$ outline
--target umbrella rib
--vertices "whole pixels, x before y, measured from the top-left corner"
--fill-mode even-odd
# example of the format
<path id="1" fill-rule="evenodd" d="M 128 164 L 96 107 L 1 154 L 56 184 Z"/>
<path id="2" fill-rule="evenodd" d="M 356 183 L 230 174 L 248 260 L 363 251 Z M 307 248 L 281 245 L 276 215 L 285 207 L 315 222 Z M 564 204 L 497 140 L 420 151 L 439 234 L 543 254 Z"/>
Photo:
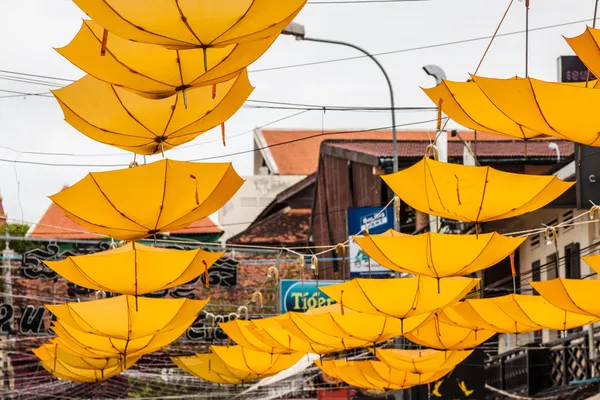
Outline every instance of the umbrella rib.
<path id="1" fill-rule="evenodd" d="M 449 212 L 445 205 L 444 204 L 440 194 L 439 193 L 433 174 L 429 166 L 428 162 L 429 158 L 425 158 L 425 176 L 428 172 L 431 178 L 432 182 L 434 188 L 441 205 L 443 207 L 444 211 Z M 434 211 L 431 207 L 428 194 L 427 193 L 428 204 L 430 211 Z M 426 175 L 425 178 L 425 187 L 427 190 L 427 177 Z"/>
<path id="2" fill-rule="evenodd" d="M 431 268 L 432 268 L 435 275 L 434 278 L 440 279 L 440 276 L 434 264 L 433 257 L 432 247 L 431 238 L 431 232 L 430 232 L 426 234 L 427 236 L 426 247 L 428 251 L 430 260 L 431 260 Z"/>
<path id="3" fill-rule="evenodd" d="M 179 95 L 176 95 L 175 98 L 174 103 L 171 108 L 171 112 L 163 130 L 162 134 L 163 142 L 166 138 L 167 136 L 167 130 L 169 127 L 175 113 L 177 106 L 179 102 Z M 173 134 L 174 132 L 170 133 Z"/>
<path id="4" fill-rule="evenodd" d="M 490 243 L 493 239 L 498 234 L 497 232 L 493 232 L 489 239 L 487 244 L 486 245 L 482 247 L 482 249 L 475 257 L 471 262 L 454 274 L 457 276 L 461 276 L 465 274 L 466 274 L 465 270 L 468 270 L 471 265 L 483 254 Z M 488 266 L 484 268 L 482 268 L 479 270 L 485 269 L 496 264 L 506 257 L 503 257 L 499 260 L 497 260 L 492 263 Z M 477 272 L 475 271 L 469 271 L 468 273 Z M 483 236 L 486 234 L 481 234 L 483 235 L 479 235 L 479 236 Z"/>
<path id="5" fill-rule="evenodd" d="M 514 211 L 522 208 L 533 202 L 537 197 L 555 181 L 560 179 L 555 176 L 553 176 L 545 186 L 537 192 L 535 196 L 533 196 L 527 201 L 521 205 L 510 210 L 499 216 L 493 218 L 495 219 L 492 220 L 498 220 L 504 218 L 508 218 L 504 216 Z M 547 177 L 545 176 L 536 176 L 536 178 Z M 491 167 L 486 167 L 489 168 Z"/>
<path id="6" fill-rule="evenodd" d="M 210 43 L 210 45 L 211 45 L 228 32 L 236 26 L 239 22 L 243 20 L 255 4 L 256 0 L 252 0 L 251 4 L 248 7 L 242 16 L 233 24 L 224 31 L 214 38 Z M 265 30 L 267 28 L 264 28 L 259 31 L 236 38 L 236 41 L 239 43 L 243 37 L 252 35 Z M 179 0 L 176 0 L 177 4 Z"/>
<path id="7" fill-rule="evenodd" d="M 158 215 L 154 228 L 154 231 L 158 230 L 158 226 L 163 212 L 167 189 L 167 180 L 168 172 L 169 160 L 165 160 L 165 164 L 164 181 L 162 198 L 161 203 L 160 209 Z"/>
<path id="8" fill-rule="evenodd" d="M 85 276 L 85 278 L 89 280 L 92 284 L 96 285 L 96 288 L 88 288 L 90 289 L 103 290 L 110 291 L 110 289 L 103 285 L 102 285 L 90 277 L 79 265 L 75 260 L 74 257 L 69 257 L 70 261 L 75 265 L 81 274 Z"/>
<path id="9" fill-rule="evenodd" d="M 194 37 L 198 42 L 203 49 L 204 52 L 206 52 L 206 47 L 205 45 L 200 39 L 194 31 L 187 21 L 187 17 L 184 14 L 179 4 L 179 0 L 174 0 L 177 8 L 181 17 L 181 20 L 187 29 Z"/>
<path id="10" fill-rule="evenodd" d="M 379 313 L 391 316 L 391 315 L 382 311 L 377 308 L 368 296 L 360 284 L 360 283 L 357 279 L 356 283 L 359 288 L 371 306 Z"/>
<path id="11" fill-rule="evenodd" d="M 530 327 L 535 328 L 541 329 L 544 327 L 543 326 L 539 324 L 531 318 L 527 312 L 523 309 L 518 301 L 516 301 L 514 294 L 513 297 L 513 301 L 516 305 L 527 318 L 535 325 Z M 566 321 L 566 313 L 565 315 L 565 323 Z M 526 325 L 528 324 L 523 324 Z"/>
<path id="12" fill-rule="evenodd" d="M 90 122 L 75 111 L 55 95 L 55 96 L 59 103 L 71 111 L 75 115 L 82 120 L 87 124 L 99 130 L 116 135 L 140 139 L 146 139 L 140 136 L 132 135 L 115 131 L 106 129 L 98 126 Z M 142 145 L 134 146 L 127 146 L 130 147 L 140 147 L 148 145 L 146 144 Z M 115 144 L 109 143 L 111 145 L 115 146 Z"/>
<path id="13" fill-rule="evenodd" d="M 485 199 L 485 195 L 488 182 L 488 178 L 490 169 L 489 165 L 488 167 L 484 167 L 486 168 L 486 172 L 484 185 L 480 204 L 476 218 L 475 223 L 479 223 L 479 220 L 483 205 Z"/>
<path id="14" fill-rule="evenodd" d="M 102 0 L 105 5 L 117 16 L 122 20 L 135 28 L 144 32 L 151 35 L 166 39 L 181 43 L 187 46 L 191 45 L 190 43 L 154 32 L 150 32 L 128 20 L 125 18 L 108 3 L 107 0 Z"/>
<path id="15" fill-rule="evenodd" d="M 553 132 L 560 137 L 561 137 L 567 140 L 571 140 L 556 129 L 550 124 L 545 115 L 542 111 L 541 107 L 538 101 L 536 92 L 534 89 L 531 78 L 528 78 L 528 83 L 531 89 L 531 90 L 536 107 L 539 111 L 540 115 L 544 121 Z"/>
<path id="16" fill-rule="evenodd" d="M 56 203 L 53 204 L 55 204 L 65 212 L 65 213 L 70 214 L 76 218 L 88 224 L 99 227 L 108 229 L 129 232 L 139 233 L 138 231 L 127 229 L 115 228 L 111 228 L 107 226 L 98 224 L 99 223 L 94 223 L 87 220 L 78 216 L 74 213 L 67 210 L 63 207 Z M 109 237 L 107 236 L 102 234 L 98 234 L 99 237 L 104 237 L 102 236 Z"/>
<path id="17" fill-rule="evenodd" d="M 584 314 L 584 315 L 588 315 L 595 316 L 595 315 L 585 310 L 578 305 L 577 304 L 573 299 L 570 294 L 567 290 L 563 283 L 562 279 L 559 278 L 559 282 L 563 288 L 565 293 L 571 302 L 575 305 L 577 309 L 581 310 Z"/>
<path id="18" fill-rule="evenodd" d="M 134 70 L 118 59 L 116 55 L 108 48 L 106 50 L 106 54 L 111 55 L 115 62 L 116 62 L 128 71 L 135 74 L 136 76 L 140 76 L 147 79 L 160 84 L 170 87 L 174 90 L 176 87 L 171 84 L 161 81 L 150 76 L 144 74 L 138 71 Z M 86 26 L 94 37 L 98 43 L 102 43 L 101 39 L 97 37 L 93 30 L 86 24 Z M 145 92 L 140 90 L 140 92 L 151 94 L 157 94 L 152 92 Z M 106 82 L 105 80 L 99 78 L 94 75 L 90 74 L 98 79 L 102 80 Z M 118 86 L 125 87 L 124 85 L 114 85 Z M 132 88 L 135 92 L 137 90 Z"/>
<path id="19" fill-rule="evenodd" d="M 115 85 L 111 84 L 110 86 L 112 91 L 120 105 L 135 122 L 136 122 L 150 133 L 156 137 L 158 137 L 158 136 L 137 118 L 136 118 L 130 110 L 126 107 L 118 93 L 116 92 Z"/>
<path id="20" fill-rule="evenodd" d="M 113 209 L 119 214 L 126 219 L 144 229 L 147 231 L 150 231 L 150 229 L 137 222 L 119 210 L 109 198 L 105 192 L 102 189 L 96 180 L 92 172 L 89 175 L 93 181 L 100 192 Z"/>
<path id="21" fill-rule="evenodd" d="M 418 273 L 415 271 L 406 269 L 399 265 L 388 257 L 378 245 L 375 240 L 374 241 L 371 237 L 371 242 L 382 254 L 389 263 L 396 267 L 397 268 L 389 268 L 400 272 L 414 273 Z M 377 261 L 375 261 L 384 266 L 385 266 Z M 372 258 L 374 257 L 369 257 Z"/>

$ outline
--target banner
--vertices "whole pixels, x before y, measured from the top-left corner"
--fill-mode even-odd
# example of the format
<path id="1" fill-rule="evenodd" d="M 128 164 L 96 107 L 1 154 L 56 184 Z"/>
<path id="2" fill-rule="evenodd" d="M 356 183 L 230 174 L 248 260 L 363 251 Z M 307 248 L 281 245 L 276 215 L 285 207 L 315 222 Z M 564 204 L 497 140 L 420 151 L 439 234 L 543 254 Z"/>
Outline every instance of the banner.
<path id="1" fill-rule="evenodd" d="M 336 302 L 327 296 L 317 288 L 317 283 L 319 287 L 337 284 L 343 282 L 338 280 L 288 280 L 284 279 L 280 281 L 280 309 L 281 313 L 285 313 L 289 311 L 294 312 L 303 312 L 313 308 L 334 304 Z"/>

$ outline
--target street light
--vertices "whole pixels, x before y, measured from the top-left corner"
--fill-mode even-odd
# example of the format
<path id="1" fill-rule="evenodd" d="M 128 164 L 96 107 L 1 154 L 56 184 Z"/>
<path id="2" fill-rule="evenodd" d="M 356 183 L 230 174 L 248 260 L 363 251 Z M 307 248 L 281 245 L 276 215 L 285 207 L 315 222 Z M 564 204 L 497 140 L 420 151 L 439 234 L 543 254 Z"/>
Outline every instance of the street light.
<path id="1" fill-rule="evenodd" d="M 371 54 L 360 47 L 350 43 L 325 39 L 321 39 L 308 37 L 305 36 L 305 27 L 299 23 L 291 22 L 282 32 L 282 34 L 292 36 L 296 38 L 296 40 L 317 42 L 344 46 L 353 48 L 363 53 L 364 54 L 377 64 L 384 76 L 388 85 L 390 94 L 392 127 L 393 147 L 393 171 L 398 172 L 398 148 L 396 127 L 395 114 L 395 105 L 393 88 L 387 72 L 377 59 Z"/>

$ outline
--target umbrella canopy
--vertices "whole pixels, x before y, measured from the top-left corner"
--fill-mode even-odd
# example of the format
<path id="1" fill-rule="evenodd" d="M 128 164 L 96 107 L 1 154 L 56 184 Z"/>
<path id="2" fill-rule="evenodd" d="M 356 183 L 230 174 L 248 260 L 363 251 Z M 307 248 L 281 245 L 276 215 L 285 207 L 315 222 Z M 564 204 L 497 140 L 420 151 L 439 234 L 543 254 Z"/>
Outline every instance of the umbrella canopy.
<path id="1" fill-rule="evenodd" d="M 93 370 L 105 370 L 123 366 L 123 360 L 119 358 L 101 358 L 81 356 L 65 347 L 56 343 L 56 339 L 52 339 L 50 344 L 45 344 L 31 351 L 42 361 L 51 361 L 56 360 L 75 368 Z M 140 357 L 127 357 L 126 364 L 130 366 L 136 363 Z"/>
<path id="2" fill-rule="evenodd" d="M 52 375 L 62 380 L 85 383 L 90 383 L 102 381 L 118 375 L 124 370 L 121 366 L 117 366 L 104 369 L 83 369 L 72 366 L 59 360 L 51 360 L 41 360 L 39 364 Z"/>
<path id="3" fill-rule="evenodd" d="M 386 233 L 379 235 L 354 236 L 354 240 L 371 258 L 384 267 L 401 272 L 439 278 L 466 275 L 488 268 L 496 264 L 511 254 L 525 241 L 527 237 L 519 238 L 507 237 L 497 233 L 491 233 L 476 235 L 456 235 L 432 233 L 426 233 L 418 235 L 406 235 L 389 229 Z M 461 252 L 455 252 L 459 247 Z M 452 257 L 447 256 L 452 253 Z"/>
<path id="4" fill-rule="evenodd" d="M 292 350 L 278 346 L 272 346 L 266 343 L 259 337 L 255 333 L 253 328 L 254 326 L 251 321 L 237 320 L 233 320 L 225 323 L 219 323 L 219 325 L 225 334 L 234 342 L 239 345 L 252 350 L 269 353 L 270 354 L 288 354 L 293 352 Z"/>
<path id="5" fill-rule="evenodd" d="M 552 280 L 536 282 L 530 281 L 530 285 L 548 302 L 562 310 L 577 314 L 581 314 L 600 318 L 600 303 L 596 297 L 596 293 L 600 293 L 600 280 L 592 280 L 570 279 L 557 278 Z"/>
<path id="6" fill-rule="evenodd" d="M 94 301 L 68 303 L 64 305 L 46 305 L 47 309 L 58 318 L 62 325 L 67 325 L 82 332 L 88 333 L 114 339 L 129 341 L 160 333 L 176 330 L 183 326 L 189 327 L 209 300 L 171 299 L 159 299 L 143 297 L 138 298 L 125 295 Z M 137 301 L 139 301 L 139 311 L 136 311 Z"/>
<path id="7" fill-rule="evenodd" d="M 216 89 L 210 86 L 237 79 L 241 73 L 245 73 L 245 68 L 262 55 L 278 36 L 273 36 L 258 41 L 208 50 L 193 50 L 182 52 L 169 50 L 159 46 L 129 41 L 108 33 L 105 56 L 101 56 L 102 42 L 104 30 L 93 21 L 86 20 L 71 43 L 57 51 L 72 63 L 94 77 L 113 85 L 127 88 L 145 97 L 153 99 L 169 97 L 185 90 L 188 96 L 188 101 L 190 108 L 197 102 L 207 103 L 204 97 L 191 98 L 192 89 L 207 86 L 204 91 L 213 91 L 220 98 L 230 90 L 227 85 L 217 85 Z M 207 61 L 207 70 L 202 67 L 205 54 Z M 251 90 L 248 83 L 244 83 L 246 90 Z M 216 97 L 214 103 L 219 103 Z"/>
<path id="8" fill-rule="evenodd" d="M 376 357 L 391 368 L 417 374 L 435 373 L 439 371 L 452 369 L 466 359 L 472 352 L 472 350 L 440 351 L 430 349 L 422 350 L 379 349 L 375 352 Z"/>
<path id="9" fill-rule="evenodd" d="M 423 314 L 427 314 L 451 305 L 463 298 L 478 283 L 480 279 L 462 278 L 446 278 L 441 280 L 418 276 L 418 277 L 394 279 L 354 279 L 348 282 L 320 288 L 324 293 L 337 302 L 353 310 L 364 313 L 388 316 L 403 319 Z"/>
<path id="10" fill-rule="evenodd" d="M 288 25 L 304 6 L 307 0 L 289 0 L 283 1 L 261 0 L 251 0 L 216 2 L 212 0 L 183 0 L 175 2 L 168 0 L 153 1 L 151 8 L 145 0 L 76 0 L 75 4 L 81 8 L 87 15 L 107 30 L 123 38 L 138 42 L 157 44 L 176 49 L 204 48 L 224 46 L 236 43 L 249 42 L 279 34 Z"/>
<path id="11" fill-rule="evenodd" d="M 495 331 L 464 328 L 451 323 L 445 316 L 445 312 L 437 314 L 431 319 L 414 330 L 405 334 L 406 338 L 415 343 L 423 346 L 441 350 L 462 350 L 475 348 L 495 335 Z"/>
<path id="12" fill-rule="evenodd" d="M 331 377 L 342 380 L 352 386 L 383 391 L 403 389 L 422 384 L 433 382 L 448 374 L 452 369 L 434 372 L 436 373 L 420 374 L 415 374 L 391 368 L 383 362 L 373 361 L 349 361 L 331 360 L 323 361 L 319 360 L 314 363 L 324 372 Z"/>
<path id="13" fill-rule="evenodd" d="M 129 367 L 127 363 L 130 359 L 162 349 L 180 337 L 189 327 L 193 321 L 191 321 L 187 324 L 171 330 L 154 334 L 136 339 L 126 340 L 116 339 L 105 336 L 92 334 L 81 331 L 59 321 L 54 321 L 51 328 L 57 336 L 53 343 L 66 347 L 70 351 L 85 357 L 98 358 L 120 358 L 124 359 L 124 367 Z"/>
<path id="14" fill-rule="evenodd" d="M 350 339 L 344 340 L 330 336 L 325 338 L 327 340 L 327 344 L 316 343 L 305 335 L 299 334 L 299 336 L 292 334 L 289 330 L 282 327 L 270 327 L 268 328 L 255 328 L 252 332 L 266 345 L 275 349 L 280 349 L 287 353 L 293 353 L 297 352 L 304 353 L 312 353 L 321 355 L 339 351 L 351 348 L 360 347 L 370 344 L 365 342 L 354 339 Z"/>
<path id="15" fill-rule="evenodd" d="M 600 273 L 600 254 L 596 254 L 598 255 L 588 256 L 582 257 L 582 260 L 593 270 L 597 273 Z"/>
<path id="16" fill-rule="evenodd" d="M 211 346 L 211 351 L 229 367 L 235 370 L 250 373 L 262 378 L 274 375 L 295 365 L 307 353 L 277 354 L 272 354 L 256 351 L 239 346 Z"/>
<path id="17" fill-rule="evenodd" d="M 188 373 L 199 378 L 218 384 L 228 384 L 235 385 L 244 383 L 252 380 L 259 379 L 258 375 L 248 372 L 236 370 L 227 365 L 215 354 L 197 354 L 193 356 L 177 357 L 171 357 L 171 359 L 179 368 Z"/>
<path id="18" fill-rule="evenodd" d="M 148 155 L 160 153 L 192 140 L 203 133 L 224 123 L 240 108 L 253 89 L 248 81 L 247 72 L 243 70 L 241 74 L 226 82 L 220 84 L 213 99 L 211 87 L 203 87 L 186 92 L 186 101 L 181 93 L 165 99 L 151 100 L 140 96 L 126 89 L 108 84 L 88 75 L 64 88 L 52 91 L 63 110 L 66 121 L 77 130 L 94 140 L 139 154 Z"/>
<path id="19" fill-rule="evenodd" d="M 313 315 L 290 313 L 288 322 L 281 322 L 284 327 L 290 326 L 290 333 L 301 332 L 308 337 L 315 338 L 311 341 L 322 343 L 320 339 L 325 336 L 331 336 L 343 339 L 355 339 L 369 343 L 378 343 L 403 335 L 402 327 L 406 331 L 413 330 L 429 318 L 431 314 L 423 314 L 405 319 L 403 324 L 398 319 L 385 316 L 355 312 L 332 312 L 327 314 Z"/>
<path id="20" fill-rule="evenodd" d="M 436 104 L 442 104 L 443 111 L 455 121 L 471 129 L 500 134 L 527 139 L 533 137 L 544 135 L 555 137 L 589 145 L 600 145 L 600 122 L 587 117 L 600 106 L 600 92 L 583 86 L 541 81 L 533 78 L 519 79 L 497 79 L 472 76 L 473 82 L 443 82 L 435 88 L 424 90 Z"/>
<path id="21" fill-rule="evenodd" d="M 585 65 L 596 77 L 600 77 L 600 30 L 588 26 L 585 31 L 581 35 L 571 38 L 565 38 L 570 47 L 574 50 L 578 57 Z"/>
<path id="22" fill-rule="evenodd" d="M 184 251 L 152 247 L 133 242 L 129 242 L 122 247 L 97 253 L 81 256 L 72 256 L 60 261 L 43 261 L 47 266 L 69 281 L 83 287 L 95 290 L 132 295 L 141 295 L 182 285 L 191 281 L 203 273 L 219 259 L 225 252 L 210 252 L 199 249 Z"/>
<path id="23" fill-rule="evenodd" d="M 537 176 L 504 172 L 488 167 L 468 166 L 441 162 L 425 158 L 416 164 L 404 170 L 382 177 L 388 186 L 403 200 L 414 209 L 431 215 L 468 222 L 478 223 L 503 219 L 520 215 L 539 209 L 554 200 L 572 186 L 576 182 L 565 182 L 554 176 Z"/>
<path id="24" fill-rule="evenodd" d="M 137 167 L 112 171 L 91 173 L 74 185 L 50 197 L 73 221 L 92 231 L 122 240 L 137 240 L 163 232 L 168 232 L 185 228 L 191 223 L 210 215 L 222 207 L 241 186 L 243 181 L 237 174 L 230 163 L 198 163 L 164 160 Z"/>

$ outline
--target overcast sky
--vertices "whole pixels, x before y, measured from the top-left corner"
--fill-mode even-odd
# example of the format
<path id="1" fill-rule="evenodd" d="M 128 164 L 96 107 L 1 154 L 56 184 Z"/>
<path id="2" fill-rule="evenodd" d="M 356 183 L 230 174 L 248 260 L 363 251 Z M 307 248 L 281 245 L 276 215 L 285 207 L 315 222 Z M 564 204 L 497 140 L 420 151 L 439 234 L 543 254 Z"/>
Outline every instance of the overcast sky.
<path id="1" fill-rule="evenodd" d="M 10 162 L 0 161 L 0 189 L 9 218 L 37 222 L 49 204 L 48 196 L 81 179 L 87 172 L 112 169 L 101 165 L 128 164 L 133 157 L 128 153 L 93 141 L 64 123 L 61 110 L 53 97 L 9 97 L 12 93 L 0 92 L 0 158 Z M 308 4 L 296 20 L 306 26 L 307 36 L 349 41 L 375 53 L 423 47 L 489 36 L 493 33 L 510 0 L 432 0 L 411 2 L 331 5 Z M 76 80 L 84 74 L 52 49 L 67 44 L 79 29 L 84 14 L 69 0 L 1 0 L 0 5 L 0 69 Z M 389 106 L 388 92 L 382 75 L 369 59 L 354 60 L 250 73 L 250 80 L 256 88 L 250 99 L 324 105 L 369 106 Z M 421 69 L 424 64 L 440 65 L 451 80 L 465 80 L 475 69 L 489 40 L 476 40 L 469 42 L 394 53 L 379 57 L 393 81 L 397 106 L 432 106 L 419 87 L 434 85 Z M 224 148 L 220 143 L 220 130 L 207 133 L 194 140 L 192 147 L 171 150 L 167 154 L 171 159 L 185 160 L 223 154 L 219 161 L 232 161 L 240 175 L 251 174 L 253 154 L 227 155 L 252 150 L 252 134 L 251 129 L 298 112 L 287 110 L 242 109 L 227 123 L 228 145 Z M 309 42 L 297 42 L 289 37 L 281 37 L 261 59 L 250 67 L 251 71 L 358 55 L 353 49 Z M 530 76 L 553 81 L 557 80 L 557 56 L 572 54 L 561 35 L 574 36 L 583 32 L 585 23 L 579 23 L 532 32 L 530 46 Z M 310 111 L 269 126 L 280 128 L 371 129 L 390 125 L 389 113 Z M 595 0 L 531 0 L 530 28 L 588 20 L 590 25 Z M 505 78 L 524 73 L 524 33 L 497 38 L 481 68 L 479 75 Z M 520 31 L 526 26 L 524 4 L 515 0 L 500 33 Z M 6 80 L 7 74 L 0 71 L 0 90 L 33 93 L 49 92 L 48 86 Z M 398 113 L 398 124 L 434 119 L 435 112 Z M 59 167 L 19 164 L 10 161 L 17 160 L 35 162 L 85 164 L 81 167 Z M 434 122 L 417 126 L 421 129 L 435 129 Z M 38 152 L 55 154 L 28 154 L 22 152 Z"/>

